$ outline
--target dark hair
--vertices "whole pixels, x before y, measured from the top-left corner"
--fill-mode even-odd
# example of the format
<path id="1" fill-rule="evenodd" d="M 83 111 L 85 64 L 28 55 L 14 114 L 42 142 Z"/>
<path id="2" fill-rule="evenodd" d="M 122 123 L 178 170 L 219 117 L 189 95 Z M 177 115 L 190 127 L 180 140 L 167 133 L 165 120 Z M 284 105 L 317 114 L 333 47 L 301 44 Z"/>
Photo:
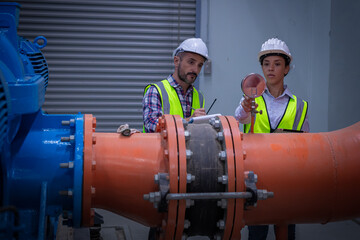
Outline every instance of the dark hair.
<path id="1" fill-rule="evenodd" d="M 291 59 L 286 55 L 282 53 L 267 53 L 269 54 L 265 54 L 260 57 L 259 62 L 260 60 L 261 65 L 263 65 L 263 61 L 266 57 L 271 56 L 280 56 L 284 58 L 285 60 L 285 66 L 288 66 L 290 63 Z"/>
<path id="2" fill-rule="evenodd" d="M 182 51 L 181 53 L 180 51 L 177 55 L 180 59 L 181 60 L 182 60 L 186 52 Z"/>
<path id="3" fill-rule="evenodd" d="M 186 53 L 194 53 L 202 57 L 203 57 L 204 61 L 204 62 L 208 60 L 203 56 L 197 53 L 193 52 L 183 51 L 184 52 L 179 52 L 177 55 L 180 59 L 182 61 L 184 56 L 185 56 Z"/>

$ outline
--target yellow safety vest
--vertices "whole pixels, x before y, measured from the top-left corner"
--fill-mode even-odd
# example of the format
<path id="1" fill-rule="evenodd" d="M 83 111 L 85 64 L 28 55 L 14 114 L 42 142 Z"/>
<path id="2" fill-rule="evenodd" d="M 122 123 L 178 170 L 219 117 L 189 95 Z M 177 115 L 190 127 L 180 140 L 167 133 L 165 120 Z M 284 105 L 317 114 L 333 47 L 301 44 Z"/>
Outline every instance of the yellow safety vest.
<path id="1" fill-rule="evenodd" d="M 144 93 L 144 95 L 150 86 L 154 86 L 156 87 L 161 99 L 162 109 L 163 114 L 179 115 L 182 118 L 184 118 L 184 115 L 181 103 L 177 94 L 176 90 L 172 87 L 167 79 L 165 79 L 161 81 L 154 84 L 147 85 L 145 88 Z M 193 109 L 204 108 L 205 104 L 205 101 L 202 93 L 197 91 L 194 87 L 193 89 L 192 103 L 192 107 L 191 114 L 193 114 Z"/>
<path id="2" fill-rule="evenodd" d="M 262 110 L 262 114 L 256 114 L 254 128 L 254 133 L 271 133 L 278 129 L 295 130 L 300 131 L 302 127 L 307 113 L 308 105 L 306 101 L 299 99 L 293 94 L 293 98 L 290 97 L 286 108 L 281 120 L 276 128 L 272 130 L 270 123 L 266 105 L 264 98 L 262 96 L 255 98 L 255 101 L 258 105 L 257 111 Z M 244 124 L 244 132 L 247 133 L 250 131 L 250 124 Z"/>

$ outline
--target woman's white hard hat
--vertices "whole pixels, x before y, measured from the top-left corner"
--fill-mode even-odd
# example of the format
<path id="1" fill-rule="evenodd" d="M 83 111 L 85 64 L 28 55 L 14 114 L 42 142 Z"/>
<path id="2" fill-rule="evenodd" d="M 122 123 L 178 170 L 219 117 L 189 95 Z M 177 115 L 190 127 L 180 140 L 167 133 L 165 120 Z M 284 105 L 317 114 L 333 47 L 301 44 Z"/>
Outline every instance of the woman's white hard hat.
<path id="1" fill-rule="evenodd" d="M 262 58 L 262 57 L 266 55 L 281 54 L 282 54 L 288 57 L 289 59 L 289 64 L 292 60 L 292 57 L 288 47 L 285 42 L 276 38 L 270 38 L 272 39 L 268 39 L 265 43 L 262 44 L 261 49 L 258 55 L 258 58 L 260 62 Z"/>
<path id="2" fill-rule="evenodd" d="M 173 55 L 173 57 L 178 55 L 179 53 L 184 52 L 190 52 L 198 54 L 202 56 L 207 60 L 209 59 L 208 52 L 206 45 L 201 38 L 190 38 L 185 40 L 174 50 Z"/>

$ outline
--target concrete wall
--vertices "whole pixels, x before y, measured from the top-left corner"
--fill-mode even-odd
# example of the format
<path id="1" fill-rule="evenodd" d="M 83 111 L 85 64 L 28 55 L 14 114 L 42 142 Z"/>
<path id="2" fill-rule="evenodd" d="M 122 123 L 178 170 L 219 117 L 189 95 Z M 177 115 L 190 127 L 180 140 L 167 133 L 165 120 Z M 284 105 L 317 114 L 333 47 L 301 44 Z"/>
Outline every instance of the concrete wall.
<path id="1" fill-rule="evenodd" d="M 358 104 L 359 100 L 357 95 L 360 90 L 360 73 L 359 69 L 360 45 L 360 19 L 359 15 L 360 7 L 360 1 L 344 0 L 332 0 L 331 13 L 330 69 L 329 86 L 329 112 L 328 116 L 329 122 L 329 129 L 332 130 L 345 127 L 360 121 L 360 113 Z"/>
<path id="2" fill-rule="evenodd" d="M 355 72 L 355 60 L 346 66 L 344 57 L 353 49 L 355 40 L 347 40 L 352 46 L 344 46 L 341 40 L 334 39 L 334 34 L 339 35 L 346 33 L 346 38 L 349 38 L 348 31 L 355 32 L 358 40 L 359 33 L 355 27 L 348 27 L 344 29 L 343 25 L 347 26 L 351 23 L 348 18 L 343 18 L 349 11 L 358 23 L 356 16 L 359 3 L 355 1 L 344 1 L 347 5 L 340 8 L 336 5 L 342 5 L 342 1 L 338 0 L 334 1 L 322 0 L 315 1 L 309 0 L 297 1 L 279 0 L 275 1 L 259 0 L 225 0 L 221 1 L 209 0 L 201 0 L 201 36 L 208 45 L 211 59 L 211 74 L 204 73 L 200 80 L 200 88 L 206 96 L 208 108 L 214 98 L 218 99 L 210 113 L 221 113 L 225 115 L 233 115 L 242 94 L 240 84 L 242 79 L 248 74 L 254 72 L 262 74 L 261 67 L 257 60 L 257 55 L 263 42 L 272 37 L 277 37 L 285 41 L 289 47 L 294 59 L 291 70 L 285 81 L 295 95 L 309 101 L 309 115 L 311 132 L 330 131 L 329 123 L 331 120 L 331 129 L 338 129 L 350 124 L 339 124 L 338 121 L 351 116 L 352 120 L 347 122 L 357 122 L 360 118 L 344 108 L 341 112 L 341 119 L 336 118 L 338 107 L 328 99 L 340 88 L 337 75 L 346 73 L 348 81 L 355 83 L 353 75 L 359 74 Z M 353 102 L 353 112 L 356 100 L 356 96 L 345 96 L 347 87 L 343 86 L 341 94 L 344 101 L 337 104 Z M 338 9 L 331 10 L 332 4 Z M 344 52 L 338 48 L 344 48 Z M 359 83 L 356 83 L 359 91 Z"/>

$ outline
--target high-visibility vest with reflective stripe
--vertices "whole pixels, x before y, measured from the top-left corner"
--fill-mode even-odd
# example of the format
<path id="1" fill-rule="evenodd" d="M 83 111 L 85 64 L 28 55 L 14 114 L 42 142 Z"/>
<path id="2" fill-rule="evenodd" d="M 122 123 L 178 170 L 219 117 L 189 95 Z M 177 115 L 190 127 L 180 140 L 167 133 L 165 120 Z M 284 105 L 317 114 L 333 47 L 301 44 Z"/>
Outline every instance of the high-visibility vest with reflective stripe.
<path id="1" fill-rule="evenodd" d="M 303 125 L 307 112 L 308 106 L 307 102 L 293 95 L 293 98 L 289 97 L 288 103 L 284 113 L 278 125 L 273 130 L 271 127 L 266 105 L 264 98 L 261 96 L 255 99 L 255 101 L 258 105 L 257 111 L 262 110 L 262 114 L 256 114 L 254 128 L 254 133 L 271 133 L 278 129 L 295 130 L 300 131 Z M 250 131 L 250 124 L 244 124 L 244 132 L 247 133 Z"/>
<path id="2" fill-rule="evenodd" d="M 144 95 L 150 86 L 154 86 L 156 87 L 161 99 L 162 109 L 162 113 L 165 114 L 178 115 L 182 118 L 184 118 L 184 115 L 181 103 L 178 96 L 176 91 L 170 84 L 167 79 L 165 79 L 161 81 L 154 84 L 151 84 L 145 87 L 144 93 Z M 192 115 L 194 110 L 192 109 L 204 108 L 205 104 L 204 98 L 202 93 L 197 91 L 193 86 L 192 106 L 191 115 Z M 145 133 L 144 126 L 143 128 L 143 129 Z"/>

